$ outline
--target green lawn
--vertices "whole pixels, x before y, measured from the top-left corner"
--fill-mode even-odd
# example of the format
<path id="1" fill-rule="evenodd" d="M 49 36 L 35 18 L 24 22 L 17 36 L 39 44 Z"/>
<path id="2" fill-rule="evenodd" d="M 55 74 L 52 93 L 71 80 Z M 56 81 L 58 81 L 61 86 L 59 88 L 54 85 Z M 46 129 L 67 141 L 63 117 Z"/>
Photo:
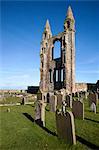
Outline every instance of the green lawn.
<path id="1" fill-rule="evenodd" d="M 98 108 L 98 113 L 96 114 L 93 113 L 89 111 L 88 105 L 86 101 L 85 102 L 85 120 L 80 120 L 76 119 L 75 122 L 76 133 L 77 139 L 77 144 L 72 146 L 70 145 L 65 144 L 63 141 L 58 139 L 57 136 L 54 136 L 53 133 L 56 133 L 55 116 L 55 114 L 51 112 L 47 111 L 46 112 L 46 125 L 47 131 L 43 129 L 37 125 L 33 122 L 34 114 L 34 107 L 31 105 L 19 106 L 15 106 L 9 107 L 11 110 L 11 112 L 7 112 L 7 107 L 0 107 L 0 149 L 3 150 L 62 150 L 71 149 L 75 150 L 96 149 L 94 148 L 99 149 L 99 107 Z M 50 133 L 47 132 L 49 131 Z"/>

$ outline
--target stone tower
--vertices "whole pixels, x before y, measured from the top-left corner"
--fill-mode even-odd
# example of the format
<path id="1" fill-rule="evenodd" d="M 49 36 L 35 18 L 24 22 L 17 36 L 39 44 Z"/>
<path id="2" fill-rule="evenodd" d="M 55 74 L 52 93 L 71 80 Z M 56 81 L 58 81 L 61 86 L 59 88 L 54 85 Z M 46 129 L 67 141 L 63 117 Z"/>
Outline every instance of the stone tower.
<path id="1" fill-rule="evenodd" d="M 52 36 L 50 25 L 48 20 L 47 19 L 43 34 L 41 43 L 40 58 L 40 89 L 42 93 L 49 94 L 64 88 L 67 94 L 68 93 L 74 93 L 75 91 L 75 22 L 72 11 L 70 5 L 67 12 L 66 18 L 64 22 L 64 31 L 54 36 Z M 57 41 L 61 42 L 60 43 L 60 57 L 56 58 L 54 58 L 54 46 Z"/>

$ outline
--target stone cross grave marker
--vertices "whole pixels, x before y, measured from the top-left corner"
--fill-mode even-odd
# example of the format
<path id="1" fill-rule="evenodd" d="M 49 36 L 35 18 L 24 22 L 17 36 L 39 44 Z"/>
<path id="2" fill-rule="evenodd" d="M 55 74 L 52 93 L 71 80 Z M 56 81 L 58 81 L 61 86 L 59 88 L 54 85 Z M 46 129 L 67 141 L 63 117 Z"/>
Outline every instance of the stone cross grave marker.
<path id="1" fill-rule="evenodd" d="M 62 102 L 62 111 L 65 115 L 66 111 L 66 108 L 67 104 L 65 100 Z"/>
<path id="2" fill-rule="evenodd" d="M 56 123 L 57 133 L 59 138 L 64 140 L 66 143 L 71 144 L 76 144 L 75 128 L 74 121 L 74 117 L 72 113 L 73 112 L 67 112 L 64 114 L 60 112 L 57 110 L 56 113 Z"/>
<path id="3" fill-rule="evenodd" d="M 85 120 L 84 119 L 84 104 L 82 102 L 78 101 L 73 101 L 73 105 L 72 109 L 74 117 L 77 118 Z"/>

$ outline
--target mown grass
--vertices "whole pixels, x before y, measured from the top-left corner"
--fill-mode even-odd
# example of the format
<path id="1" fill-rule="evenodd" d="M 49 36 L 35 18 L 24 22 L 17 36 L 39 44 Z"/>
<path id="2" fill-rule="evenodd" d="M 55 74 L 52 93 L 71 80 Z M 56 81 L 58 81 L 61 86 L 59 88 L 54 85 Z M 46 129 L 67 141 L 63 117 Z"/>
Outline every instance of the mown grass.
<path id="1" fill-rule="evenodd" d="M 88 107 L 87 99 L 85 102 L 85 118 L 86 119 L 82 120 L 75 119 L 75 124 L 77 140 L 77 144 L 72 146 L 67 144 L 61 140 L 58 139 L 56 135 L 55 137 L 52 133 L 56 133 L 56 129 L 55 114 L 47 110 L 46 113 L 46 125 L 47 131 L 46 131 L 33 122 L 33 118 L 32 120 L 31 117 L 34 118 L 34 106 L 30 105 L 20 106 L 15 106 L 9 107 L 12 110 L 9 112 L 7 112 L 7 107 L 0 107 L 0 149 L 3 150 L 64 150 L 68 149 L 75 150 L 82 150 L 98 148 L 99 146 L 99 106 L 97 109 L 98 114 L 94 114 L 92 111 L 91 113 Z M 50 133 L 47 132 L 50 131 Z M 29 117 L 26 116 L 31 116 Z"/>
<path id="2" fill-rule="evenodd" d="M 5 98 L 4 97 L 1 101 L 0 99 L 0 104 L 7 104 L 20 103 L 22 101 L 21 98 L 17 97 L 9 97 Z"/>

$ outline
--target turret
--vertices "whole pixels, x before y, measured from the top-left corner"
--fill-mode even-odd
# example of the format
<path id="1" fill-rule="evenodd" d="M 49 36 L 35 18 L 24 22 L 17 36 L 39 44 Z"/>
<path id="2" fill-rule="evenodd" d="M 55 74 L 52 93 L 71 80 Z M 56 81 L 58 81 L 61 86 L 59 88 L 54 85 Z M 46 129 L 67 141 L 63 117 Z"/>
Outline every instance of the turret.
<path id="1" fill-rule="evenodd" d="M 43 40 L 50 39 L 48 38 L 52 37 L 52 35 L 50 25 L 48 19 L 47 19 L 46 23 L 43 34 Z"/>
<path id="2" fill-rule="evenodd" d="M 73 15 L 71 7 L 69 5 L 68 9 L 65 21 L 64 22 L 64 28 L 65 32 L 67 30 L 75 30 L 75 25 L 74 27 L 75 23 L 74 16 Z"/>

